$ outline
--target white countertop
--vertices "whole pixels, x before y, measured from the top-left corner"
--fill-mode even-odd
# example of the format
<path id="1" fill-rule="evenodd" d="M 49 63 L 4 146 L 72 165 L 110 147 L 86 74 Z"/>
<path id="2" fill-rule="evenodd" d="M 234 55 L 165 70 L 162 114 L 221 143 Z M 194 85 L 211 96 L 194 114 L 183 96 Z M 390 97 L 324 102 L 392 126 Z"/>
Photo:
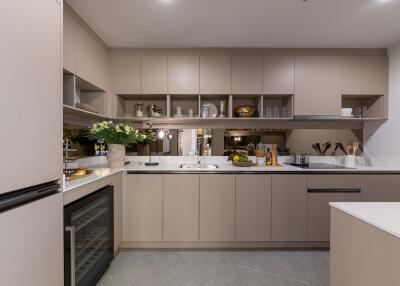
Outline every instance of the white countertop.
<path id="1" fill-rule="evenodd" d="M 332 202 L 330 205 L 358 219 L 363 221 L 388 233 L 400 239 L 400 202 L 336 202 L 338 203 Z"/>
<path id="2" fill-rule="evenodd" d="M 107 168 L 107 161 L 105 157 L 93 157 L 85 160 L 70 164 L 70 168 L 88 167 L 94 170 L 93 175 L 83 178 L 65 183 L 64 191 L 68 191 L 82 186 L 97 180 L 122 171 L 141 172 L 147 172 L 151 173 L 158 172 L 203 173 L 222 173 L 226 172 L 239 173 L 244 173 L 248 172 L 255 173 L 272 173 L 276 172 L 299 173 L 311 173 L 315 172 L 330 173 L 354 173 L 373 172 L 381 173 L 400 172 L 400 164 L 394 163 L 377 162 L 372 166 L 360 165 L 365 163 L 358 158 L 359 163 L 355 169 L 304 169 L 285 164 L 291 157 L 279 157 L 279 163 L 283 165 L 279 167 L 234 167 L 231 162 L 228 162 L 226 157 L 218 156 L 204 158 L 205 163 L 210 163 L 217 164 L 219 168 L 215 169 L 183 169 L 179 166 L 184 163 L 196 163 L 196 157 L 190 156 L 153 156 L 153 161 L 160 163 L 156 166 L 145 166 L 144 163 L 148 161 L 148 156 L 143 157 L 137 156 L 130 156 L 126 158 L 130 163 L 122 168 L 114 169 Z M 314 156 L 309 161 L 313 163 L 327 163 L 340 165 L 344 165 L 343 157 L 336 157 L 326 156 L 322 157 Z M 256 158 L 249 158 L 254 161 Z"/>

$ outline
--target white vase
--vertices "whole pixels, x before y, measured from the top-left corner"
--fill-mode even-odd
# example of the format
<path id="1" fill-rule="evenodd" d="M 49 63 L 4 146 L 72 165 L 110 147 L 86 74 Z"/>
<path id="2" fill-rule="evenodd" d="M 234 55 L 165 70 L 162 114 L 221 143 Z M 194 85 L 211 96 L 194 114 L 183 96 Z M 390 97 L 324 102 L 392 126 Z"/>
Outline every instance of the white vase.
<path id="1" fill-rule="evenodd" d="M 109 164 L 111 168 L 120 168 L 124 166 L 126 153 L 125 150 L 125 146 L 120 144 L 108 144 L 108 150 L 107 157 Z"/>

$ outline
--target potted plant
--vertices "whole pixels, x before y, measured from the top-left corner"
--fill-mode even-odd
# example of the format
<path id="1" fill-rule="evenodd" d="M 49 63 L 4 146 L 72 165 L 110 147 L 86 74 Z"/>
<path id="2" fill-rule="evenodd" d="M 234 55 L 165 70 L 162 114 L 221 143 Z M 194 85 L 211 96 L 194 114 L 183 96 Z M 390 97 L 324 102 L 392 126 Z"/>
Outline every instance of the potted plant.
<path id="1" fill-rule="evenodd" d="M 156 141 L 156 137 L 155 133 L 151 130 L 150 129 L 146 129 L 141 132 L 141 138 L 138 140 L 137 149 L 138 156 L 146 156 L 150 155 L 150 144 L 155 141 Z"/>
<path id="2" fill-rule="evenodd" d="M 99 142 L 104 142 L 108 145 L 108 149 L 107 158 L 109 162 L 111 168 L 116 168 L 123 167 L 125 162 L 125 147 L 128 145 L 137 143 L 143 136 L 139 130 L 134 128 L 127 124 L 123 123 L 115 124 L 111 121 L 104 121 L 102 122 L 94 123 L 89 130 L 89 138 L 97 140 Z"/>

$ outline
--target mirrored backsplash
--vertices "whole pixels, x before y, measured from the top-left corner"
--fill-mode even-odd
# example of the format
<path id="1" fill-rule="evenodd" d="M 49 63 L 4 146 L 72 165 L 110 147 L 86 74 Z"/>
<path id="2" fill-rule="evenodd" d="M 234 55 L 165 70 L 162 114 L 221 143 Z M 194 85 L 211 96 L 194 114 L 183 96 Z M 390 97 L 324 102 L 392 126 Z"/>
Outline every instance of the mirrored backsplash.
<path id="1" fill-rule="evenodd" d="M 250 151 L 259 144 L 264 144 L 266 149 L 273 144 L 278 145 L 278 151 L 280 155 L 289 155 L 298 151 L 312 155 L 321 155 L 311 146 L 315 143 L 320 143 L 321 147 L 324 143 L 330 142 L 332 146 L 325 152 L 325 155 L 344 155 L 340 148 L 336 148 L 335 143 L 340 143 L 345 144 L 356 141 L 362 143 L 362 131 L 358 130 L 328 129 L 310 129 L 272 130 L 253 130 L 245 129 L 241 130 L 221 129 L 164 129 L 162 130 L 154 130 L 158 136 L 157 140 L 149 145 L 137 144 L 127 147 L 127 155 L 148 155 L 150 152 L 152 155 L 175 156 L 193 156 L 198 154 L 208 156 L 226 156 L 235 151 L 247 152 L 250 148 Z M 86 134 L 87 128 L 71 125 L 64 125 L 64 138 L 71 139 L 73 144 L 72 149 L 75 150 L 72 156 L 78 157 L 102 155 L 106 152 L 106 145 L 88 139 Z"/>

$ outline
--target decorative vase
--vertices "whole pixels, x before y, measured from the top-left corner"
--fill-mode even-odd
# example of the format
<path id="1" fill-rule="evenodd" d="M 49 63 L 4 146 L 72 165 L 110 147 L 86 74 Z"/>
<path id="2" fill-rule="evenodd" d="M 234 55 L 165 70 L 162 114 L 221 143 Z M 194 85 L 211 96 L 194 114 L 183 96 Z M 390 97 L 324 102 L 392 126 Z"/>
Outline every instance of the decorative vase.
<path id="1" fill-rule="evenodd" d="M 125 146 L 120 144 L 108 144 L 108 148 L 107 159 L 111 168 L 120 168 L 124 166 L 125 160 L 125 156 L 126 152 L 125 150 Z"/>
<path id="2" fill-rule="evenodd" d="M 150 144 L 138 144 L 137 147 L 137 152 L 138 156 L 149 156 L 150 154 Z"/>

